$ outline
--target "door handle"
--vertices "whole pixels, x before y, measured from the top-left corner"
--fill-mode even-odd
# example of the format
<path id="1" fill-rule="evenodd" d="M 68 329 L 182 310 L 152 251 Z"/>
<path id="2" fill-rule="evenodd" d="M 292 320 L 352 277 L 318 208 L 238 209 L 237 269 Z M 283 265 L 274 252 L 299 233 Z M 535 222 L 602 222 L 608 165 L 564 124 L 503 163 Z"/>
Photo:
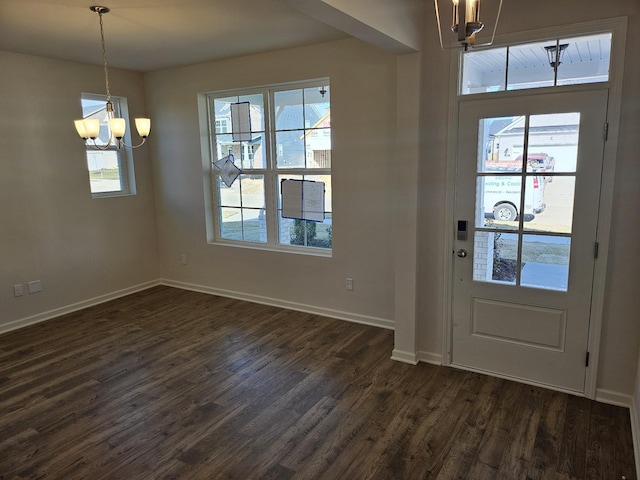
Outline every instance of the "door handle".
<path id="1" fill-rule="evenodd" d="M 467 251 L 464 249 L 459 249 L 456 253 L 458 257 L 463 258 L 465 258 L 467 255 Z"/>

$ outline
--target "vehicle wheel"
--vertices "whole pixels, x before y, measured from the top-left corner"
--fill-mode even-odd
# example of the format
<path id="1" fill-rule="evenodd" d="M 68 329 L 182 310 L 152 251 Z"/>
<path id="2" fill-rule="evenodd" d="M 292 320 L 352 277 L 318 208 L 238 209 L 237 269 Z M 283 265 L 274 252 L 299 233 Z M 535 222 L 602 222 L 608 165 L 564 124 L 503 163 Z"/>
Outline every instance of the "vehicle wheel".
<path id="1" fill-rule="evenodd" d="M 517 214 L 517 212 L 514 206 L 508 203 L 502 203 L 495 206 L 493 213 L 494 215 L 494 219 L 502 221 L 515 221 Z"/>

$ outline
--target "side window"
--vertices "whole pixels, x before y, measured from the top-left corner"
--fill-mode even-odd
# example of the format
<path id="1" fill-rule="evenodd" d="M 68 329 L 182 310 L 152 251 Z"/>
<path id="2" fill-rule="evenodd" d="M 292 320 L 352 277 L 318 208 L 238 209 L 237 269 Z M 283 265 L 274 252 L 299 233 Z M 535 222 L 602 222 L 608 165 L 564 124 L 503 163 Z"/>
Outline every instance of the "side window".
<path id="1" fill-rule="evenodd" d="M 210 242 L 302 253 L 330 253 L 332 246 L 330 89 L 328 78 L 322 80 L 209 94 L 205 96 L 209 119 L 210 156 L 207 160 L 212 166 L 213 231 L 209 231 Z M 296 185 L 316 194 L 312 216 L 302 212 L 311 202 L 311 197 L 305 197 L 305 204 L 298 213 L 283 212 L 282 184 L 288 180 L 299 181 Z M 244 120 L 238 114 L 243 108 L 246 113 Z"/>
<path id="2" fill-rule="evenodd" d="M 100 120 L 100 132 L 95 141 L 96 148 L 87 143 L 86 155 L 91 193 L 94 198 L 106 197 L 135 194 L 132 155 L 130 149 L 116 147 L 113 143 L 109 144 L 110 136 L 107 120 L 106 96 L 102 95 L 82 93 L 81 99 L 83 119 L 93 118 Z M 112 96 L 111 100 L 114 105 L 115 114 L 119 117 L 127 117 L 126 99 Z"/>

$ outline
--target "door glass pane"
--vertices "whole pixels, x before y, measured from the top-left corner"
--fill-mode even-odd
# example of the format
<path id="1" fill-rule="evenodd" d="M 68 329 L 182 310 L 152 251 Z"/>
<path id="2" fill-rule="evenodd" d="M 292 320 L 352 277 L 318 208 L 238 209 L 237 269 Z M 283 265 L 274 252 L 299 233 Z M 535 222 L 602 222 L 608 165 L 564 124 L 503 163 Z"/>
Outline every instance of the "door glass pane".
<path id="1" fill-rule="evenodd" d="M 575 189 L 575 176 L 554 176 L 552 177 L 541 177 L 547 179 L 537 183 L 545 186 L 542 191 L 544 201 L 544 209 L 538 214 L 533 215 L 530 221 L 524 222 L 524 231 L 537 231 L 559 233 L 572 233 L 573 210 Z"/>
<path id="2" fill-rule="evenodd" d="M 571 238 L 553 236 L 524 234 L 522 248 L 521 278 L 520 282 L 522 286 L 552 290 L 567 291 L 568 283 L 570 248 Z"/>
<path id="3" fill-rule="evenodd" d="M 474 281 L 516 285 L 517 266 L 518 235 L 510 233 L 486 231 L 476 231 L 474 235 L 474 253 L 473 276 Z"/>
<path id="4" fill-rule="evenodd" d="M 511 229 L 518 229 L 518 212 L 521 200 L 521 189 L 522 177 L 513 175 L 489 175 L 477 177 L 476 205 L 481 207 L 476 209 L 476 226 L 488 228 Z"/>
<path id="5" fill-rule="evenodd" d="M 559 113 L 530 116 L 530 122 L 528 140 L 528 152 L 527 171 L 541 173 L 547 175 L 557 172 L 567 172 L 572 173 L 576 171 L 580 120 L 580 112 L 570 112 L 568 113 Z"/>
<path id="6" fill-rule="evenodd" d="M 478 173 L 487 172 L 522 172 L 522 155 L 524 147 L 524 138 L 525 116 L 514 116 L 512 117 L 502 117 L 484 118 L 479 121 L 478 138 L 478 148 L 477 169 Z"/>

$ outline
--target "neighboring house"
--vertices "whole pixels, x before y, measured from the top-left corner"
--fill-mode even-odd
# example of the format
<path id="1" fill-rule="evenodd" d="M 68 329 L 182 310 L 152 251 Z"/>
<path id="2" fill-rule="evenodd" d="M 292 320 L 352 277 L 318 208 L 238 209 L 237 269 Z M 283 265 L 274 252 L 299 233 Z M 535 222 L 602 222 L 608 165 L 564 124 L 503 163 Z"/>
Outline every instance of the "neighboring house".
<path id="1" fill-rule="evenodd" d="M 577 156 L 577 150 L 580 115 L 576 113 L 564 113 L 562 114 L 532 116 L 529 128 L 528 150 L 529 154 L 546 155 L 559 161 L 569 162 L 573 161 L 573 165 L 567 165 L 567 168 L 574 167 Z M 524 127 L 525 117 L 520 116 L 515 118 L 506 126 L 490 136 L 488 148 L 490 158 L 499 163 L 516 161 L 523 154 L 524 146 Z"/>
<path id="2" fill-rule="evenodd" d="M 326 112 L 313 126 L 311 130 L 307 131 L 304 138 L 308 146 L 306 155 L 307 161 L 307 165 L 312 165 L 317 168 L 331 168 L 331 154 L 330 115 L 330 111 L 328 108 Z"/>
<path id="3" fill-rule="evenodd" d="M 302 110 L 299 105 L 293 105 L 281 107 L 276 111 L 276 124 L 280 130 L 291 130 L 278 133 L 278 141 L 276 147 L 279 164 L 284 165 L 299 166 L 304 165 L 306 141 L 306 162 L 318 168 L 330 168 L 331 163 L 330 154 L 331 145 L 330 126 L 330 109 L 311 104 L 306 110 L 304 120 L 305 125 L 313 125 L 313 129 L 300 137 L 299 126 L 303 125 Z M 219 159 L 231 152 L 235 156 L 234 163 L 240 168 L 254 168 L 254 158 L 261 158 L 263 154 L 261 149 L 265 147 L 262 134 L 264 121 L 262 109 L 252 104 L 250 108 L 251 128 L 255 134 L 250 142 L 234 142 L 232 138 L 231 119 L 231 103 L 216 101 L 216 130 Z"/>

